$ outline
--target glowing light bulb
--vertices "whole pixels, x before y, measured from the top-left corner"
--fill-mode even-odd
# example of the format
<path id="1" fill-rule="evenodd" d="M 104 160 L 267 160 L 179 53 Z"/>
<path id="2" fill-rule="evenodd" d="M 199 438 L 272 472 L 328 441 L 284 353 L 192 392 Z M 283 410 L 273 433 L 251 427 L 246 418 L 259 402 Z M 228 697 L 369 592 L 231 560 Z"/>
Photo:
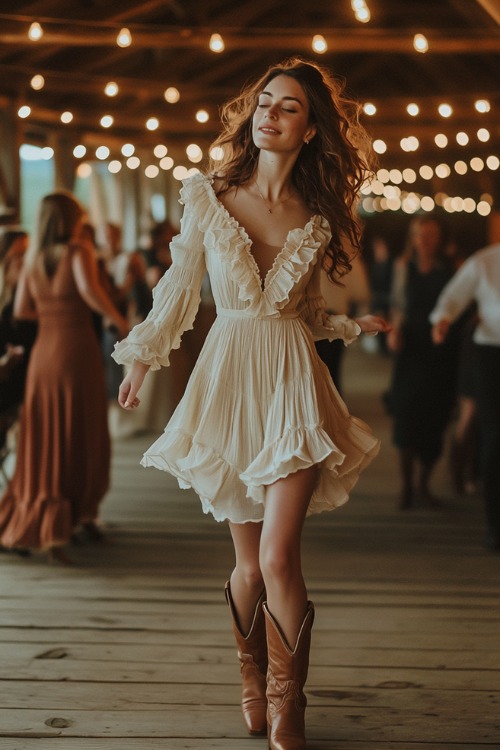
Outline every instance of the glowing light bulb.
<path id="1" fill-rule="evenodd" d="M 168 87 L 164 92 L 164 97 L 167 102 L 173 104 L 178 102 L 180 98 L 180 93 L 177 88 L 173 87 Z"/>
<path id="2" fill-rule="evenodd" d="M 116 39 L 116 43 L 120 48 L 125 48 L 131 45 L 132 41 L 132 37 L 129 29 L 124 27 L 119 32 Z"/>
<path id="3" fill-rule="evenodd" d="M 476 110 L 481 113 L 486 113 L 490 111 L 491 107 L 489 100 L 481 99 L 480 100 L 476 100 L 474 104 Z"/>
<path id="4" fill-rule="evenodd" d="M 105 115 L 101 118 L 100 123 L 102 127 L 107 128 L 111 127 L 113 124 L 114 120 L 113 116 L 109 115 Z"/>
<path id="5" fill-rule="evenodd" d="M 73 115 L 70 111 L 66 111 L 61 114 L 60 119 L 65 125 L 69 123 L 73 120 L 74 116 Z"/>
<path id="6" fill-rule="evenodd" d="M 146 122 L 146 128 L 151 131 L 157 130 L 160 124 L 158 118 L 154 117 L 150 117 Z"/>
<path id="7" fill-rule="evenodd" d="M 206 123 L 209 119 L 209 115 L 207 111 L 202 109 L 198 110 L 195 116 L 197 121 L 201 123 Z"/>
<path id="8" fill-rule="evenodd" d="M 375 115 L 377 111 L 377 107 L 372 103 L 368 102 L 363 105 L 363 110 L 366 115 L 371 116 Z"/>
<path id="9" fill-rule="evenodd" d="M 127 143 L 123 145 L 121 149 L 121 153 L 126 157 L 130 157 L 134 154 L 135 150 L 135 148 L 132 144 L 128 143 Z"/>
<path id="10" fill-rule="evenodd" d="M 215 53 L 219 53 L 223 52 L 225 48 L 225 44 L 222 36 L 218 33 L 213 33 L 210 38 L 209 45 L 210 50 Z"/>
<path id="11" fill-rule="evenodd" d="M 95 154 L 98 159 L 103 160 L 107 159 L 108 158 L 110 154 L 110 149 L 105 146 L 101 146 L 96 149 L 96 150 Z"/>
<path id="12" fill-rule="evenodd" d="M 317 34 L 313 36 L 311 45 L 314 52 L 321 54 L 323 54 L 327 51 L 328 47 L 326 40 L 323 35 Z"/>
<path id="13" fill-rule="evenodd" d="M 425 35 L 420 33 L 414 35 L 413 43 L 414 49 L 418 52 L 422 53 L 426 53 L 429 48 L 429 44 L 427 39 Z"/>
<path id="14" fill-rule="evenodd" d="M 30 27 L 28 32 L 28 36 L 31 41 L 39 41 L 43 36 L 44 32 L 42 27 L 39 22 L 33 22 Z"/>
<path id="15" fill-rule="evenodd" d="M 77 158 L 81 158 L 85 156 L 87 150 L 85 146 L 81 144 L 78 144 L 73 150 L 73 155 Z"/>
<path id="16" fill-rule="evenodd" d="M 27 105 L 25 105 L 20 107 L 17 114 L 22 119 L 26 119 L 31 113 L 31 108 Z"/>
<path id="17" fill-rule="evenodd" d="M 452 106 L 446 103 L 441 103 L 438 107 L 438 111 L 441 116 L 445 118 L 447 118 L 451 116 L 453 112 Z"/>
<path id="18" fill-rule="evenodd" d="M 112 97 L 116 96 L 117 95 L 119 91 L 119 87 L 117 83 L 112 81 L 111 81 L 106 84 L 104 91 L 107 96 Z"/>
<path id="19" fill-rule="evenodd" d="M 419 105 L 415 103 L 411 103 L 407 105 L 406 109 L 409 115 L 413 116 L 417 116 L 419 114 L 420 110 Z"/>
<path id="20" fill-rule="evenodd" d="M 210 157 L 215 161 L 220 161 L 222 160 L 224 156 L 224 152 L 222 147 L 218 146 L 214 147 L 210 150 Z"/>
<path id="21" fill-rule="evenodd" d="M 31 87 L 35 90 L 40 90 L 44 87 L 45 83 L 45 80 L 43 76 L 39 74 L 38 74 L 34 76 L 33 76 L 30 82 Z"/>
<path id="22" fill-rule="evenodd" d="M 153 153 L 154 153 L 155 157 L 160 159 L 166 156 L 168 152 L 168 150 L 166 146 L 162 144 L 158 144 L 154 149 Z"/>
<path id="23" fill-rule="evenodd" d="M 376 139 L 373 143 L 373 148 L 376 153 L 381 154 L 385 153 L 387 150 L 387 144 L 381 139 Z"/>

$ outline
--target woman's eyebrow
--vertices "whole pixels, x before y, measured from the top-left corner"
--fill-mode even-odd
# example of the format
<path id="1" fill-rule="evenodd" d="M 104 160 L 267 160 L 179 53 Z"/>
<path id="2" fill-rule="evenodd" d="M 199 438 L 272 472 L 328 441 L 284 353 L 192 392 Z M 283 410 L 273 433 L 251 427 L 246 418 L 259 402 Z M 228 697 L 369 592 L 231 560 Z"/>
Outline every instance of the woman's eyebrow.
<path id="1" fill-rule="evenodd" d="M 285 97 L 280 97 L 284 100 L 287 100 L 294 101 L 303 106 L 303 102 L 299 99 L 295 97 L 287 96 L 283 96 Z M 272 98 L 272 93 L 266 91 L 262 91 L 260 95 L 264 95 L 268 96 Z"/>

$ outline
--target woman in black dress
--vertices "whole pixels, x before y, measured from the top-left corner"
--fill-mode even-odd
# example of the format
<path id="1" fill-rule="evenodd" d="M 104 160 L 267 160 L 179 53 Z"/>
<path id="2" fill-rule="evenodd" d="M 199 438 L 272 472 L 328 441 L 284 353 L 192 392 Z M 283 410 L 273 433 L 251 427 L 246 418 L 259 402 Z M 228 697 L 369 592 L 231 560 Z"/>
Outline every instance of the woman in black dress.
<path id="1" fill-rule="evenodd" d="M 393 421 L 393 441 L 399 450 L 402 487 L 400 501 L 401 509 L 411 508 L 417 497 L 427 505 L 436 505 L 437 501 L 430 490 L 429 483 L 433 469 L 442 452 L 443 435 L 455 400 L 455 388 L 459 342 L 457 334 L 449 337 L 445 347 L 436 347 L 431 340 L 431 325 L 428 318 L 442 289 L 451 277 L 452 271 L 445 254 L 446 238 L 444 229 L 438 218 L 428 215 L 415 218 L 410 227 L 408 253 L 396 262 L 392 300 L 392 330 L 388 335 L 388 346 L 396 355 L 388 402 Z M 418 465 L 419 471 L 416 487 L 414 474 Z"/>

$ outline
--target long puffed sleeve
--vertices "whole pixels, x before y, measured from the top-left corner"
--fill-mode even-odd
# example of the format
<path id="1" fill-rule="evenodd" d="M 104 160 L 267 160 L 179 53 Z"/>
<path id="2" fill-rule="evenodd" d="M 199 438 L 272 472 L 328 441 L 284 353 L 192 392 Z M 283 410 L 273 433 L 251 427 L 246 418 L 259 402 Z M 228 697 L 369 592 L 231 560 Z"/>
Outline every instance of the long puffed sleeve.
<path id="1" fill-rule="evenodd" d="M 325 273 L 322 267 L 321 259 L 319 258 L 314 268 L 312 276 L 307 286 L 305 300 L 301 315 L 311 330 L 314 340 L 328 339 L 330 341 L 341 338 L 346 346 L 356 339 L 362 331 L 358 323 L 344 314 L 339 315 L 327 313 L 325 307 L 326 303 L 321 293 L 321 274 Z"/>
<path id="2" fill-rule="evenodd" d="M 153 306 L 146 319 L 134 327 L 127 338 L 116 344 L 112 355 L 117 363 L 131 365 L 136 359 L 150 366 L 151 370 L 156 370 L 169 365 L 169 353 L 180 346 L 182 334 L 192 328 L 200 304 L 202 283 L 206 272 L 203 239 L 203 235 L 198 226 L 198 211 L 191 186 L 187 180 L 181 191 L 181 202 L 185 205 L 180 234 L 173 238 L 170 246 L 173 263 L 153 290 Z"/>

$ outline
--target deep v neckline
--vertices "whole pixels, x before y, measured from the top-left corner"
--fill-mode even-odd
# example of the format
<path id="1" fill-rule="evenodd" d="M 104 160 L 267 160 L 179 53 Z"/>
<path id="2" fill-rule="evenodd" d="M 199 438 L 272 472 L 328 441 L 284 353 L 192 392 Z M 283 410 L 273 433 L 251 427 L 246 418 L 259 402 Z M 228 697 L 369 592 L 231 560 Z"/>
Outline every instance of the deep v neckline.
<path id="1" fill-rule="evenodd" d="M 306 234 L 311 234 L 313 226 L 319 215 L 315 214 L 311 216 L 303 227 L 298 227 L 290 229 L 282 245 L 278 246 L 269 246 L 279 248 L 274 260 L 269 269 L 263 277 L 252 250 L 254 244 L 243 225 L 234 217 L 218 197 L 213 187 L 213 180 L 207 177 L 206 182 L 211 197 L 216 207 L 244 240 L 245 251 L 245 255 L 248 260 L 249 265 L 258 283 L 261 293 L 265 294 L 280 265 L 281 261 L 288 249 L 291 235 L 296 232 L 300 232 Z"/>

